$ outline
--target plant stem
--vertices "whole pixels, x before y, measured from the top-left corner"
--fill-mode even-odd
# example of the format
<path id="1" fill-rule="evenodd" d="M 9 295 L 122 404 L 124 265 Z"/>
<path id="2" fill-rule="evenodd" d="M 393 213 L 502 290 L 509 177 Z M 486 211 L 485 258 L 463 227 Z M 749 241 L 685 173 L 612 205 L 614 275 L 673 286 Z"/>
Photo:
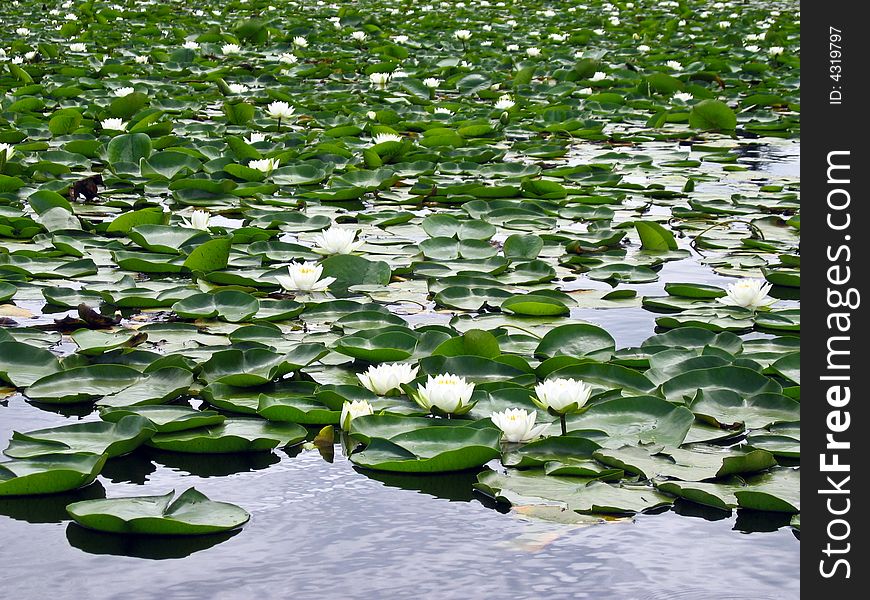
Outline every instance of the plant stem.
<path id="1" fill-rule="evenodd" d="M 560 416 L 562 435 L 568 434 L 567 433 L 566 415 L 562 414 Z"/>

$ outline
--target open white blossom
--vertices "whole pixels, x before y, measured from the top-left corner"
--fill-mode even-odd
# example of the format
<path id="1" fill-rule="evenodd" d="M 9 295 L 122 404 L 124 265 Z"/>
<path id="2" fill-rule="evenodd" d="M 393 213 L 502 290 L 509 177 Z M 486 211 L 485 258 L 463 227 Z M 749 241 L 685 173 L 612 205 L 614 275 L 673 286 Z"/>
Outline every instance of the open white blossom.
<path id="1" fill-rule="evenodd" d="M 5 156 L 6 160 L 11 159 L 15 154 L 15 148 L 11 144 L 5 143 L 0 143 L 0 154 L 5 152 Z"/>
<path id="2" fill-rule="evenodd" d="M 298 58 L 294 54 L 287 52 L 279 54 L 278 59 L 280 63 L 287 64 L 294 64 L 298 63 Z"/>
<path id="3" fill-rule="evenodd" d="M 501 110 L 508 110 L 514 106 L 515 106 L 515 102 L 508 93 L 499 97 L 495 104 L 495 108 Z"/>
<path id="4" fill-rule="evenodd" d="M 251 160 L 247 166 L 252 169 L 258 170 L 265 173 L 269 173 L 278 167 L 280 163 L 280 160 L 275 158 L 265 158 L 267 159 Z"/>
<path id="5" fill-rule="evenodd" d="M 673 94 L 673 99 L 679 100 L 683 102 L 687 102 L 694 99 L 693 94 L 686 92 L 677 92 Z"/>
<path id="6" fill-rule="evenodd" d="M 118 97 L 124 97 L 129 95 L 135 92 L 135 88 L 128 86 L 124 87 L 121 87 L 114 90 L 114 95 Z"/>
<path id="7" fill-rule="evenodd" d="M 454 36 L 457 40 L 464 41 L 468 41 L 472 36 L 471 31 L 465 29 L 461 29 L 454 32 Z"/>
<path id="8" fill-rule="evenodd" d="M 547 380 L 535 386 L 535 395 L 532 399 L 537 406 L 552 413 L 563 415 L 569 412 L 574 412 L 585 405 L 591 396 L 592 388 L 583 381 L 569 378 L 556 378 Z"/>
<path id="9" fill-rule="evenodd" d="M 207 230 L 210 218 L 208 211 L 197 209 L 192 212 L 190 220 L 183 218 L 182 219 L 184 225 L 189 228 L 201 230 Z"/>
<path id="10" fill-rule="evenodd" d="M 369 74 L 369 79 L 371 83 L 375 86 L 379 88 L 385 88 L 391 77 L 391 73 L 376 72 Z"/>
<path id="11" fill-rule="evenodd" d="M 427 87 L 433 89 L 437 88 L 442 82 L 442 80 L 437 78 L 430 77 L 423 80 L 423 84 Z"/>
<path id="12" fill-rule="evenodd" d="M 105 130 L 122 131 L 126 129 L 126 123 L 120 118 L 109 118 L 101 121 L 101 128 Z"/>
<path id="13" fill-rule="evenodd" d="M 474 405 L 470 400 L 476 384 L 467 382 L 465 378 L 448 373 L 444 373 L 434 377 L 428 376 L 425 385 L 418 386 L 417 393 L 413 395 L 413 399 L 423 408 L 430 411 L 436 410 L 446 414 L 463 414 L 469 411 Z"/>
<path id="14" fill-rule="evenodd" d="M 391 142 L 400 142 L 404 140 L 401 135 L 390 133 L 378 133 L 373 136 L 373 145 L 377 145 L 382 143 Z"/>
<path id="15" fill-rule="evenodd" d="M 418 367 L 415 367 L 408 363 L 384 363 L 376 366 L 369 366 L 366 372 L 361 374 L 357 374 L 357 377 L 365 388 L 375 394 L 382 396 L 386 395 L 392 391 L 401 389 L 401 384 L 408 384 L 416 378 L 418 371 Z"/>
<path id="16" fill-rule="evenodd" d="M 333 277 L 321 278 L 323 267 L 317 264 L 306 262 L 298 263 L 293 261 L 288 267 L 288 273 L 286 276 L 282 275 L 276 275 L 276 278 L 281 286 L 288 291 L 305 292 L 321 292 L 326 291 L 329 285 L 337 280 Z"/>
<path id="17" fill-rule="evenodd" d="M 359 230 L 344 228 L 333 225 L 313 238 L 316 245 L 315 251 L 326 255 L 349 254 L 358 249 L 364 243 L 361 241 L 354 241 Z"/>
<path id="18" fill-rule="evenodd" d="M 182 47 L 186 49 L 192 50 L 196 50 L 200 48 L 200 44 L 198 42 L 191 40 L 187 40 L 189 41 L 185 41 Z"/>
<path id="19" fill-rule="evenodd" d="M 601 81 L 607 79 L 607 75 L 606 73 L 601 71 L 596 71 L 590 79 L 590 81 Z"/>
<path id="20" fill-rule="evenodd" d="M 667 66 L 673 70 L 679 71 L 683 69 L 683 65 L 679 62 L 674 60 L 671 60 L 666 62 L 666 66 Z"/>
<path id="21" fill-rule="evenodd" d="M 363 31 L 355 31 L 351 33 L 351 38 L 357 41 L 363 41 L 367 38 L 367 34 Z"/>
<path id="22" fill-rule="evenodd" d="M 491 421 L 503 432 L 502 440 L 507 442 L 514 443 L 524 443 L 532 441 L 539 437 L 548 426 L 547 423 L 535 426 L 537 413 L 533 411 L 530 413 L 524 409 L 513 408 L 498 412 L 493 412 L 490 416 Z"/>
<path id="23" fill-rule="evenodd" d="M 530 57 L 536 57 L 540 56 L 541 52 L 540 48 L 534 47 L 530 47 L 526 49 L 526 54 Z"/>
<path id="24" fill-rule="evenodd" d="M 231 55 L 240 53 L 241 47 L 237 44 L 228 43 L 222 46 L 221 50 L 224 55 Z"/>
<path id="25" fill-rule="evenodd" d="M 231 93 L 236 94 L 243 94 L 249 91 L 249 88 L 245 85 L 236 83 L 232 83 L 227 85 Z"/>
<path id="26" fill-rule="evenodd" d="M 78 42 L 76 43 L 71 43 L 69 46 L 69 50 L 73 52 L 81 53 L 86 51 L 87 47 L 85 43 Z"/>
<path id="27" fill-rule="evenodd" d="M 307 39 L 301 36 L 295 36 L 292 41 L 293 45 L 294 45 L 301 48 L 305 48 L 309 45 Z"/>
<path id="28" fill-rule="evenodd" d="M 730 306 L 736 306 L 751 309 L 756 309 L 762 307 L 767 307 L 777 301 L 767 295 L 772 286 L 761 279 L 743 279 L 729 285 L 726 289 L 726 296 L 716 299 L 721 303 Z"/>
<path id="29" fill-rule="evenodd" d="M 266 135 L 260 132 L 251 132 L 246 139 L 245 137 L 245 142 L 252 145 L 253 144 L 264 141 L 267 139 Z"/>
<path id="30" fill-rule="evenodd" d="M 289 103 L 281 101 L 274 101 L 268 105 L 266 111 L 269 117 L 276 119 L 286 119 L 291 117 L 295 112 L 295 108 L 289 105 Z"/>

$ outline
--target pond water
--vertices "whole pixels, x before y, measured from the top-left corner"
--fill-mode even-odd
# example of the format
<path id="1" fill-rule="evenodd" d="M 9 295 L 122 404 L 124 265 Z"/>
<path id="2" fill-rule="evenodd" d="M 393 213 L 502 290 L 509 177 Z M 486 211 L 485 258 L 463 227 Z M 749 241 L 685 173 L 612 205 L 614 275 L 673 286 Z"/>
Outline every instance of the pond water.
<path id="1" fill-rule="evenodd" d="M 336 596 L 351 598 L 467 598 L 471 588 L 478 598 L 575 598 L 636 600 L 793 598 L 799 595 L 799 540 L 785 516 L 738 511 L 729 514 L 679 502 L 662 514 L 646 514 L 601 525 L 577 526 L 532 519 L 502 511 L 472 491 L 477 472 L 423 476 L 365 472 L 351 465 L 337 444 L 331 462 L 315 450 L 215 457 L 173 454 L 141 449 L 130 456 L 111 460 L 95 484 L 75 493 L 56 496 L 0 500 L 0 562 L 4 572 L 2 598 L 109 598 L 216 599 Z M 239 533 L 183 539 L 132 539 L 91 532 L 69 522 L 63 507 L 79 499 L 163 493 L 193 486 L 215 499 L 230 499 L 252 513 L 252 521 Z M 88 409 L 51 411 L 34 406 L 17 394 L 0 403 L 0 439 L 9 439 L 13 429 L 23 431 L 99 418 Z M 621 348 L 636 345 L 653 333 L 657 314 L 640 308 L 600 309 L 574 308 L 571 317 L 606 326 Z M 641 295 L 663 294 L 663 284 L 674 280 L 723 285 L 734 280 L 715 273 L 695 256 L 665 264 L 656 283 L 632 286 Z M 798 175 L 799 145 L 788 143 L 746 151 L 739 162 L 786 179 Z M 423 322 L 443 322 L 446 315 L 425 311 L 408 320 Z M 606 283 L 582 280 L 583 287 L 610 289 Z M 796 299 L 780 299 L 782 307 L 797 305 Z"/>

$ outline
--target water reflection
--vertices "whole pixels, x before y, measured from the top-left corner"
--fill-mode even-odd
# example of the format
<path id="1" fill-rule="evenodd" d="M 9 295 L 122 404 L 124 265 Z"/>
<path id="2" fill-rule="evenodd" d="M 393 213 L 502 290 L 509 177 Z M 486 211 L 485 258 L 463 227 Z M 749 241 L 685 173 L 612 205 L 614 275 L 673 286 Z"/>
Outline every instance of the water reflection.
<path id="1" fill-rule="evenodd" d="M 147 449 L 148 457 L 159 465 L 194 476 L 205 478 L 216 477 L 223 477 L 239 473 L 263 470 L 279 462 L 280 458 L 275 452 L 257 452 L 209 455 L 210 454 L 193 454 L 170 452 L 151 449 Z"/>
<path id="2" fill-rule="evenodd" d="M 84 488 L 71 492 L 39 496 L 17 497 L 0 497 L 0 515 L 8 516 L 13 519 L 30 523 L 60 523 L 70 519 L 65 507 L 72 503 L 85 500 L 102 499 L 106 498 L 106 490 L 100 482 L 96 482 Z"/>
<path id="3" fill-rule="evenodd" d="M 773 532 L 790 525 L 792 515 L 787 513 L 770 512 L 740 509 L 739 508 L 733 530 L 745 533 L 752 533 Z"/>
<path id="4" fill-rule="evenodd" d="M 732 517 L 732 510 L 725 510 L 707 506 L 687 501 L 681 498 L 677 498 L 673 505 L 673 510 L 676 514 L 687 517 L 699 518 L 708 521 L 718 521 Z"/>
<path id="5" fill-rule="evenodd" d="M 354 466 L 354 470 L 370 479 L 381 482 L 387 487 L 409 490 L 454 502 L 468 502 L 476 498 L 472 485 L 477 482 L 477 476 L 480 471 L 475 470 L 436 474 L 428 474 L 396 473 L 364 469 Z"/>
<path id="6" fill-rule="evenodd" d="M 141 536 L 105 533 L 87 529 L 71 522 L 66 529 L 66 537 L 71 546 L 90 554 L 124 556 L 155 560 L 178 559 L 187 557 L 194 553 L 210 548 L 228 540 L 242 531 L 240 529 L 223 533 L 193 536 Z"/>
<path id="7" fill-rule="evenodd" d="M 157 467 L 145 452 L 136 451 L 127 455 L 110 459 L 106 463 L 101 471 L 100 475 L 113 483 L 129 483 L 142 485 L 148 480 L 148 476 L 156 471 Z"/>

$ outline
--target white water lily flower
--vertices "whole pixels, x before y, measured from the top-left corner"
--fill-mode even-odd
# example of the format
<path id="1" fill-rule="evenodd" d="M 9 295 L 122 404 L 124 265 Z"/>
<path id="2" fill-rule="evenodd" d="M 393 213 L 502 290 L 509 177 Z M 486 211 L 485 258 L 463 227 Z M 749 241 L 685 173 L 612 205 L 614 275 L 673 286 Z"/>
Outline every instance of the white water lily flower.
<path id="1" fill-rule="evenodd" d="M 667 66 L 673 70 L 674 70 L 678 71 L 683 69 L 683 67 L 681 63 L 677 61 L 671 60 L 666 62 L 666 66 Z"/>
<path id="2" fill-rule="evenodd" d="M 727 29 L 731 27 L 731 22 L 726 20 L 723 20 L 718 23 L 719 28 L 722 29 Z"/>
<path id="3" fill-rule="evenodd" d="M 11 159 L 15 154 L 15 148 L 11 144 L 5 143 L 0 143 L 0 153 L 5 152 L 5 156 L 6 160 Z"/>
<path id="4" fill-rule="evenodd" d="M 85 43 L 73 43 L 69 45 L 69 47 L 70 51 L 75 52 L 81 53 L 86 51 L 87 47 Z"/>
<path id="5" fill-rule="evenodd" d="M 435 107 L 433 111 L 434 114 L 438 114 L 453 115 L 454 111 L 444 107 Z"/>
<path id="6" fill-rule="evenodd" d="M 604 72 L 598 71 L 593 74 L 593 75 L 590 79 L 590 81 L 601 81 L 606 79 L 608 75 Z"/>
<path id="7" fill-rule="evenodd" d="M 744 46 L 744 49 L 749 52 L 758 52 L 760 49 L 760 47 L 756 45 L 748 45 Z"/>
<path id="8" fill-rule="evenodd" d="M 373 120 L 377 119 L 377 113 L 374 111 L 372 111 L 371 110 L 366 112 L 366 116 L 369 120 Z"/>
<path id="9" fill-rule="evenodd" d="M 376 145 L 387 142 L 400 142 L 403 140 L 402 136 L 396 134 L 388 133 L 377 133 L 373 138 L 373 145 Z"/>
<path id="10" fill-rule="evenodd" d="M 308 42 L 307 39 L 301 36 L 295 36 L 292 41 L 293 45 L 298 46 L 296 47 L 304 48 L 308 46 Z"/>
<path id="11" fill-rule="evenodd" d="M 78 21 L 78 16 L 72 13 L 69 13 L 64 16 L 64 20 L 71 21 Z"/>
<path id="12" fill-rule="evenodd" d="M 138 64 L 145 64 L 149 62 L 150 58 L 148 55 L 139 55 L 134 57 L 134 61 Z"/>
<path id="13" fill-rule="evenodd" d="M 530 413 L 523 409 L 512 408 L 499 412 L 493 412 L 490 416 L 491 420 L 503 433 L 502 439 L 507 442 L 514 443 L 523 443 L 530 442 L 539 437 L 548 426 L 547 422 L 536 427 L 535 424 L 537 415 L 534 411 Z"/>
<path id="14" fill-rule="evenodd" d="M 609 19 L 610 24 L 614 26 L 618 26 L 621 22 L 619 18 L 614 16 Z"/>
<path id="15" fill-rule="evenodd" d="M 288 267 L 288 274 L 285 276 L 277 275 L 276 278 L 282 287 L 288 291 L 309 292 L 319 292 L 326 291 L 329 285 L 337 280 L 333 277 L 328 277 L 321 279 L 323 267 L 315 263 L 303 262 L 302 263 L 292 262 Z"/>
<path id="16" fill-rule="evenodd" d="M 726 297 L 716 298 L 720 303 L 731 306 L 737 306 L 752 309 L 769 306 L 777 301 L 767 295 L 772 286 L 761 279 L 744 279 L 729 285 L 726 290 Z"/>
<path id="17" fill-rule="evenodd" d="M 342 254 L 349 254 L 356 250 L 362 245 L 363 241 L 354 241 L 359 230 L 340 227 L 333 225 L 330 228 L 315 236 L 314 241 L 317 246 L 316 252 L 329 255 Z"/>
<path id="18" fill-rule="evenodd" d="M 535 404 L 541 408 L 560 415 L 576 411 L 585 405 L 591 396 L 592 388 L 581 380 L 561 378 L 547 380 L 535 386 L 535 397 L 531 398 Z"/>
<path id="19" fill-rule="evenodd" d="M 515 104 L 510 95 L 506 94 L 499 97 L 495 104 L 495 108 L 501 110 L 508 110 L 514 106 Z"/>
<path id="20" fill-rule="evenodd" d="M 361 31 L 355 31 L 351 33 L 351 38 L 357 41 L 363 41 L 367 38 L 367 34 L 365 32 Z"/>
<path id="21" fill-rule="evenodd" d="M 228 55 L 237 54 L 241 51 L 241 47 L 237 44 L 228 43 L 222 46 L 221 50 L 224 55 Z"/>
<path id="22" fill-rule="evenodd" d="M 15 30 L 16 35 L 20 36 L 25 37 L 30 35 L 31 31 L 29 28 L 24 27 L 20 27 Z"/>
<path id="23" fill-rule="evenodd" d="M 402 384 L 408 384 L 416 378 L 418 371 L 418 367 L 415 367 L 408 363 L 385 363 L 375 366 L 373 365 L 369 366 L 366 372 L 361 374 L 357 374 L 357 378 L 365 388 L 376 395 L 383 396 L 394 390 L 400 390 Z"/>
<path id="24" fill-rule="evenodd" d="M 526 49 L 526 52 L 529 57 L 536 57 L 540 56 L 541 52 L 540 48 L 535 47 L 531 47 Z"/>
<path id="25" fill-rule="evenodd" d="M 373 414 L 374 412 L 373 408 L 367 400 L 355 400 L 351 402 L 345 401 L 343 404 L 340 419 L 340 426 L 345 431 L 349 431 L 352 420 L 358 417 Z"/>
<path id="26" fill-rule="evenodd" d="M 510 44 L 506 45 L 505 50 L 511 52 L 518 51 L 519 49 L 519 45 L 517 44 Z"/>
<path id="27" fill-rule="evenodd" d="M 230 92 L 234 94 L 242 94 L 248 92 L 249 90 L 248 86 L 241 84 L 233 83 L 228 85 Z"/>
<path id="28" fill-rule="evenodd" d="M 686 92 L 678 92 L 673 94 L 673 99 L 679 100 L 683 102 L 687 102 L 694 99 L 693 94 Z"/>
<path id="29" fill-rule="evenodd" d="M 20 56 L 14 56 L 11 61 L 12 63 L 16 65 L 23 64 L 24 60 L 24 57 Z"/>
<path id="30" fill-rule="evenodd" d="M 777 56 L 783 54 L 784 50 L 784 48 L 780 46 L 774 46 L 770 48 L 769 47 L 768 53 L 772 56 Z"/>
<path id="31" fill-rule="evenodd" d="M 122 131 L 126 129 L 126 123 L 120 118 L 109 118 L 101 121 L 100 124 L 101 128 L 105 130 Z"/>
<path id="32" fill-rule="evenodd" d="M 565 41 L 568 37 L 568 35 L 566 34 L 551 33 L 549 36 L 549 39 L 559 42 Z"/>
<path id="33" fill-rule="evenodd" d="M 395 43 L 400 44 L 406 43 L 409 39 L 407 35 L 395 35 L 397 36 L 392 36 L 391 38 Z"/>
<path id="34" fill-rule="evenodd" d="M 295 64 L 298 62 L 298 58 L 294 54 L 287 52 L 285 52 L 280 54 L 278 58 L 279 62 L 286 64 Z"/>
<path id="35" fill-rule="evenodd" d="M 286 102 L 280 101 L 274 101 L 269 104 L 266 110 L 269 117 L 276 119 L 284 119 L 289 118 L 295 113 L 295 108 L 291 106 Z"/>
<path id="36" fill-rule="evenodd" d="M 391 75 L 390 73 L 376 72 L 369 75 L 369 79 L 372 84 L 379 88 L 385 88 L 387 83 L 390 81 Z"/>
<path id="37" fill-rule="evenodd" d="M 186 227 L 201 230 L 207 230 L 210 217 L 208 211 L 197 209 L 192 212 L 190 220 L 183 218 L 181 219 Z"/>
<path id="38" fill-rule="evenodd" d="M 645 53 L 649 52 L 651 50 L 650 46 L 643 44 L 636 47 L 639 52 Z"/>
<path id="39" fill-rule="evenodd" d="M 183 48 L 191 50 L 196 50 L 200 48 L 200 44 L 198 42 L 191 40 L 187 40 L 182 46 Z"/>
<path id="40" fill-rule="evenodd" d="M 454 32 L 454 37 L 458 40 L 462 41 L 466 41 L 470 39 L 472 35 L 471 31 L 465 29 L 461 29 Z"/>
<path id="41" fill-rule="evenodd" d="M 597 35 L 605 35 L 606 33 L 607 32 L 603 29 L 599 28 L 598 29 L 594 29 L 593 32 L 594 33 Z"/>
<path id="42" fill-rule="evenodd" d="M 250 161 L 247 166 L 252 169 L 258 170 L 265 173 L 269 173 L 280 165 L 280 160 L 275 158 L 265 158 L 267 159 L 253 160 Z"/>
<path id="43" fill-rule="evenodd" d="M 449 373 L 444 373 L 434 377 L 428 376 L 426 384 L 422 386 L 418 386 L 417 393 L 413 395 L 414 400 L 423 408 L 430 411 L 434 409 L 447 414 L 463 414 L 469 411 L 474 405 L 470 401 L 475 385 L 466 381 L 464 377 L 460 377 Z"/>
<path id="44" fill-rule="evenodd" d="M 128 87 L 124 87 L 118 88 L 114 91 L 114 95 L 118 97 L 124 97 L 131 94 L 135 92 L 135 88 L 127 86 Z"/>
<path id="45" fill-rule="evenodd" d="M 437 78 L 430 77 L 423 80 L 423 84 L 427 87 L 433 89 L 437 88 L 442 82 L 442 80 Z"/>
<path id="46" fill-rule="evenodd" d="M 251 132 L 247 138 L 245 138 L 245 142 L 251 145 L 260 142 L 264 141 L 268 138 L 265 134 L 258 132 Z"/>

